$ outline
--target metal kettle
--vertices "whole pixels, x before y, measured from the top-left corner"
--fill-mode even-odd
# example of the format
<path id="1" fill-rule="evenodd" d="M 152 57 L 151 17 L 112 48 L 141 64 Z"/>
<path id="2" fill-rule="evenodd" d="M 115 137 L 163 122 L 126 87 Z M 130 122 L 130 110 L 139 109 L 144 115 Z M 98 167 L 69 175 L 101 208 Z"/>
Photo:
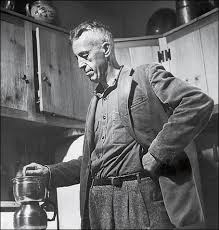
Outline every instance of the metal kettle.
<path id="1" fill-rule="evenodd" d="M 14 214 L 14 222 L 13 222 L 15 230 L 16 229 L 46 229 L 47 227 L 47 216 L 45 211 L 39 206 L 38 202 L 29 202 L 21 205 L 21 206 Z"/>
<path id="2" fill-rule="evenodd" d="M 16 202 L 21 204 L 20 208 L 14 213 L 14 229 L 47 229 L 47 221 L 54 221 L 57 213 L 57 209 L 56 206 L 53 202 L 49 200 L 49 193 L 45 185 L 43 178 L 38 176 L 20 176 L 22 177 L 17 177 L 13 179 L 13 191 L 14 197 Z M 46 213 L 45 208 L 49 206 L 50 204 L 53 208 L 54 212 L 52 219 L 47 218 L 47 214 Z M 45 202 L 41 205 L 39 205 L 39 202 Z"/>

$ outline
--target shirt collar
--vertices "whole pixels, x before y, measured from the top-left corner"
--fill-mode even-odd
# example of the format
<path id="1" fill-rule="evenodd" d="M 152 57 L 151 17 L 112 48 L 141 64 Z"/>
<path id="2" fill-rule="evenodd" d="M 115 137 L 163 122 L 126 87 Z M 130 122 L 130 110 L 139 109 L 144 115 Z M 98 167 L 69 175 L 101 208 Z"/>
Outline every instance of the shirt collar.
<path id="1" fill-rule="evenodd" d="M 109 86 L 104 90 L 103 86 L 99 83 L 96 88 L 94 92 L 95 95 L 99 97 L 99 98 L 103 96 L 104 92 L 110 88 L 114 89 L 115 88 L 116 88 L 119 76 L 123 67 L 123 64 L 120 68 L 118 75 L 113 78 L 110 82 Z"/>

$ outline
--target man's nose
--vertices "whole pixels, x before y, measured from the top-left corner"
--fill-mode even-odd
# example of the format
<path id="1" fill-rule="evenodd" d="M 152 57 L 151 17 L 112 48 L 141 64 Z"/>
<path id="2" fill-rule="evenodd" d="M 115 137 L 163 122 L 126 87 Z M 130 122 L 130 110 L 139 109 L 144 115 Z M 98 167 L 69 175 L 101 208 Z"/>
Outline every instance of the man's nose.
<path id="1" fill-rule="evenodd" d="M 79 57 L 78 60 L 78 65 L 80 69 L 85 70 L 86 64 L 84 59 Z"/>

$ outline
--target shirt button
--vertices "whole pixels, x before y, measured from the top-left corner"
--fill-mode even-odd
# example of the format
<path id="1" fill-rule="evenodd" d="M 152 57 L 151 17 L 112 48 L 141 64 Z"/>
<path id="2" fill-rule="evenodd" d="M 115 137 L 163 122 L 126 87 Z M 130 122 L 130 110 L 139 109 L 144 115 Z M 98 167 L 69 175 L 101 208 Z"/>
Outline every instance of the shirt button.
<path id="1" fill-rule="evenodd" d="M 105 97 L 103 98 L 104 102 L 107 98 Z"/>
<path id="2" fill-rule="evenodd" d="M 104 139 L 104 136 L 102 136 L 102 139 Z"/>
<path id="3" fill-rule="evenodd" d="M 103 117 L 104 121 L 106 118 L 106 116 L 104 114 Z"/>

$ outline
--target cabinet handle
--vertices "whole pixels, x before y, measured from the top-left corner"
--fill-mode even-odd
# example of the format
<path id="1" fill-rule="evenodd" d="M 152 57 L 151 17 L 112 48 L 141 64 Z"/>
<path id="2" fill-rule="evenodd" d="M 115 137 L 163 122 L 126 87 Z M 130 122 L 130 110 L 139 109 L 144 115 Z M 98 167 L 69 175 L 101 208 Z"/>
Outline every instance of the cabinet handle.
<path id="1" fill-rule="evenodd" d="M 158 62 L 160 63 L 165 61 L 164 56 L 164 51 L 160 51 L 162 52 L 158 51 L 157 53 L 158 55 Z"/>
<path id="2" fill-rule="evenodd" d="M 51 88 L 51 83 L 48 78 L 47 76 L 43 76 L 42 80 L 45 81 Z"/>
<path id="3" fill-rule="evenodd" d="M 166 61 L 171 60 L 171 56 L 170 47 L 167 51 L 166 49 L 165 52 Z"/>
<path id="4" fill-rule="evenodd" d="M 26 75 L 25 74 L 20 78 L 25 81 L 26 84 L 29 84 L 29 80 L 28 80 Z"/>

